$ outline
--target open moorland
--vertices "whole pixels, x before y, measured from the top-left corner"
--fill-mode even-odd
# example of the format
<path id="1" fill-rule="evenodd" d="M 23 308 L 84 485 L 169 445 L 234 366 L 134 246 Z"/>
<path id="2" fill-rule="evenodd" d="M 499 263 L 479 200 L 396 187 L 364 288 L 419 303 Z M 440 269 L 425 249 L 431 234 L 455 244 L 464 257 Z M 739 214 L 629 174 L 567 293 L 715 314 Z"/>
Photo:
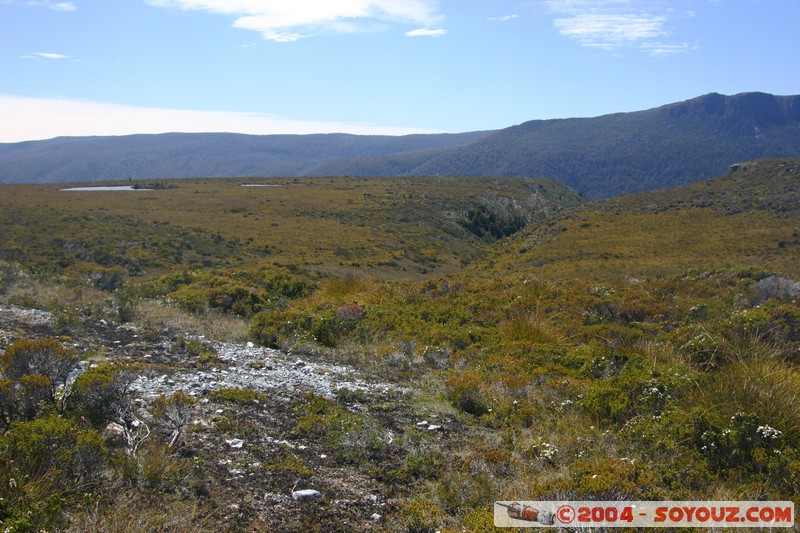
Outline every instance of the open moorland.
<path id="1" fill-rule="evenodd" d="M 132 181 L 128 191 L 64 191 L 65 185 L 3 185 L 0 189 L 0 402 L 3 430 L 0 442 L 0 524 L 12 531 L 491 531 L 496 500 L 793 500 L 800 500 L 800 159 L 768 159 L 739 164 L 724 176 L 682 187 L 589 202 L 555 181 L 481 178 L 322 178 Z"/>

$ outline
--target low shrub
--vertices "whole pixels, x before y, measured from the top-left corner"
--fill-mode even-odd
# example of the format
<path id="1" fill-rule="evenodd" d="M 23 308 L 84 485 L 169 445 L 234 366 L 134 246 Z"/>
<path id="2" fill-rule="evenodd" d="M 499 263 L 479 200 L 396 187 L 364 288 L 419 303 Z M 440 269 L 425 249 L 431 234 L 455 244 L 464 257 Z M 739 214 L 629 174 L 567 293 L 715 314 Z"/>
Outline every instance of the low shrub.
<path id="1" fill-rule="evenodd" d="M 488 413 L 488 406 L 482 394 L 482 389 L 485 383 L 477 373 L 468 372 L 449 378 L 445 384 L 448 398 L 455 407 L 464 412 L 476 416 L 481 416 Z"/>
<path id="2" fill-rule="evenodd" d="M 68 411 L 78 417 L 83 417 L 96 428 L 103 428 L 111 420 L 117 420 L 130 412 L 129 388 L 135 377 L 135 368 L 105 363 L 89 369 L 78 377 L 74 383 L 67 401 Z"/>
<path id="3" fill-rule="evenodd" d="M 54 400 L 56 387 L 65 385 L 67 378 L 78 362 L 78 357 L 74 352 L 63 348 L 57 340 L 51 338 L 40 340 L 18 340 L 7 347 L 0 357 L 0 372 L 9 379 L 16 381 L 27 375 L 33 375 L 46 376 L 50 382 L 49 398 Z"/>
<path id="4" fill-rule="evenodd" d="M 197 358 L 199 364 L 203 366 L 211 366 L 220 362 L 216 349 L 209 343 L 193 338 L 179 337 L 173 344 L 173 349 L 181 351 L 193 357 Z"/>
<path id="5" fill-rule="evenodd" d="M 317 286 L 309 280 L 296 274 L 272 271 L 263 269 L 236 271 L 225 269 L 212 271 L 185 271 L 171 274 L 153 282 L 145 292 L 148 297 L 165 296 L 182 308 L 194 313 L 203 313 L 211 309 L 246 317 L 251 316 L 263 310 L 284 308 L 287 301 L 308 296 Z"/>
<path id="6" fill-rule="evenodd" d="M 402 502 L 389 516 L 389 524 L 392 531 L 412 533 L 434 533 L 439 530 L 446 517 L 445 512 L 438 506 L 429 499 L 421 497 L 417 497 Z"/>
<path id="7" fill-rule="evenodd" d="M 308 394 L 303 403 L 296 409 L 297 415 L 295 431 L 301 435 L 313 437 L 323 437 L 335 458 L 344 463 L 359 464 L 369 460 L 381 459 L 388 446 L 385 429 L 378 419 L 369 416 L 351 413 L 334 401 L 316 395 Z"/>
<path id="8" fill-rule="evenodd" d="M 89 429 L 82 429 L 73 421 L 54 415 L 26 422 L 13 423 L 7 433 L 0 438 L 0 448 L 7 459 L 14 461 L 15 468 L 28 475 L 45 475 L 51 472 L 58 472 L 64 479 L 57 480 L 63 488 L 75 488 L 98 481 L 94 475 L 102 465 L 106 454 L 102 437 L 99 432 Z"/>

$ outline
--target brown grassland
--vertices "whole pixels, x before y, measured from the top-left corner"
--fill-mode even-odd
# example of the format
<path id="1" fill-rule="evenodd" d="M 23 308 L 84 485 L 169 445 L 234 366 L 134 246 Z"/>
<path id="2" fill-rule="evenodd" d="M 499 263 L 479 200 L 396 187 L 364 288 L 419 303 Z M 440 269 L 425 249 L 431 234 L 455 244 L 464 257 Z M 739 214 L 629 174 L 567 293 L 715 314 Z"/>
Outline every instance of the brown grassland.
<path id="1" fill-rule="evenodd" d="M 155 363 L 128 353 L 123 366 L 112 345 L 95 346 L 91 359 L 100 365 L 82 376 L 70 392 L 54 387 L 60 375 L 17 371 L 20 354 L 47 348 L 50 366 L 72 356 L 15 325 L 14 342 L 0 357 L 0 406 L 7 420 L 0 441 L 0 523 L 14 531 L 62 530 L 265 531 L 492 531 L 494 500 L 787 500 L 800 501 L 800 159 L 776 159 L 747 163 L 723 177 L 678 188 L 589 203 L 552 181 L 477 178 L 193 180 L 168 181 L 165 188 L 124 192 L 68 192 L 55 185 L 3 186 L 0 210 L 0 304 L 51 310 L 56 344 L 66 347 L 90 330 L 91 321 L 121 322 L 158 345 L 164 339 L 196 368 L 218 363 L 207 345 L 193 337 L 261 344 L 313 361 L 342 363 L 409 391 L 391 399 L 344 389 L 333 398 L 300 394 L 285 402 L 248 388 L 212 391 L 200 400 L 176 393 L 139 409 L 154 426 L 171 428 L 177 413 L 215 413 L 207 429 L 187 429 L 174 448 L 166 430 L 138 449 L 114 449 L 99 433 L 113 416 L 92 399 L 106 396 L 121 405 L 130 400 L 116 386 L 129 372 L 142 373 Z M 259 434 L 272 424 L 308 449 L 246 450 L 263 476 L 231 485 L 203 443 L 230 433 Z M 298 484 L 321 489 L 321 500 L 270 504 L 271 495 L 288 495 Z M 347 501 L 347 478 L 375 493 L 379 508 Z M 47 447 L 71 450 L 58 462 L 36 454 Z M 419 430 L 419 420 L 441 422 L 440 432 Z M 129 497 L 118 507 L 105 496 L 110 489 Z"/>

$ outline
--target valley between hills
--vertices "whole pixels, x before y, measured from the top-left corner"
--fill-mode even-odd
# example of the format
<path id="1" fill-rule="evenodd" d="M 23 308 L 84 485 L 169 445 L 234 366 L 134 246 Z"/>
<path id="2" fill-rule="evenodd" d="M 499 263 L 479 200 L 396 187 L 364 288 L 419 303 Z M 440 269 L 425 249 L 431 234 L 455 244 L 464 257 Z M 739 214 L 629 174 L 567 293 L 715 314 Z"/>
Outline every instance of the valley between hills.
<path id="1" fill-rule="evenodd" d="M 13 531 L 493 531 L 495 500 L 703 500 L 800 501 L 800 158 L 773 158 L 741 162 L 715 178 L 663 189 L 590 201 L 556 180 L 491 177 L 321 177 L 130 180 L 126 191 L 68 191 L 65 184 L 4 184 L 0 209 L 0 408 L 3 414 L 0 474 L 0 524 Z"/>

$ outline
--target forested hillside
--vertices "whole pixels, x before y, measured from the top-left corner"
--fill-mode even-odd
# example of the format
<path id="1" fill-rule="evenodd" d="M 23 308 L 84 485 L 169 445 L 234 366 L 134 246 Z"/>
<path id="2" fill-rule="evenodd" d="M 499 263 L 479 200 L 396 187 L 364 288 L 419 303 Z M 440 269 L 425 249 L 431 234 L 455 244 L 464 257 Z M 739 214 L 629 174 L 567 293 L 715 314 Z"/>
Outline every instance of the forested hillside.
<path id="1" fill-rule="evenodd" d="M 247 135 L 223 133 L 136 135 L 113 137 L 65 137 L 42 141 L 0 144 L 0 183 L 48 183 L 78 181 L 181 178 L 186 177 L 255 177 L 302 176 L 325 162 L 342 158 L 405 153 L 467 144 L 483 137 L 490 132 L 471 132 L 460 134 L 444 134 L 395 136 L 361 136 L 342 134 L 296 135 Z"/>
<path id="2" fill-rule="evenodd" d="M 382 175 L 386 172 L 396 175 L 426 175 L 443 174 L 487 176 L 545 176 L 559 180 L 591 198 L 603 198 L 619 194 L 663 188 L 720 175 L 731 163 L 763 157 L 800 156 L 800 97 L 780 97 L 759 93 L 731 96 L 711 94 L 691 100 L 640 112 L 615 114 L 592 118 L 533 121 L 499 131 L 488 137 L 467 146 L 430 154 L 425 160 L 420 156 L 364 159 L 350 162 L 336 161 L 314 171 L 321 174 Z"/>

